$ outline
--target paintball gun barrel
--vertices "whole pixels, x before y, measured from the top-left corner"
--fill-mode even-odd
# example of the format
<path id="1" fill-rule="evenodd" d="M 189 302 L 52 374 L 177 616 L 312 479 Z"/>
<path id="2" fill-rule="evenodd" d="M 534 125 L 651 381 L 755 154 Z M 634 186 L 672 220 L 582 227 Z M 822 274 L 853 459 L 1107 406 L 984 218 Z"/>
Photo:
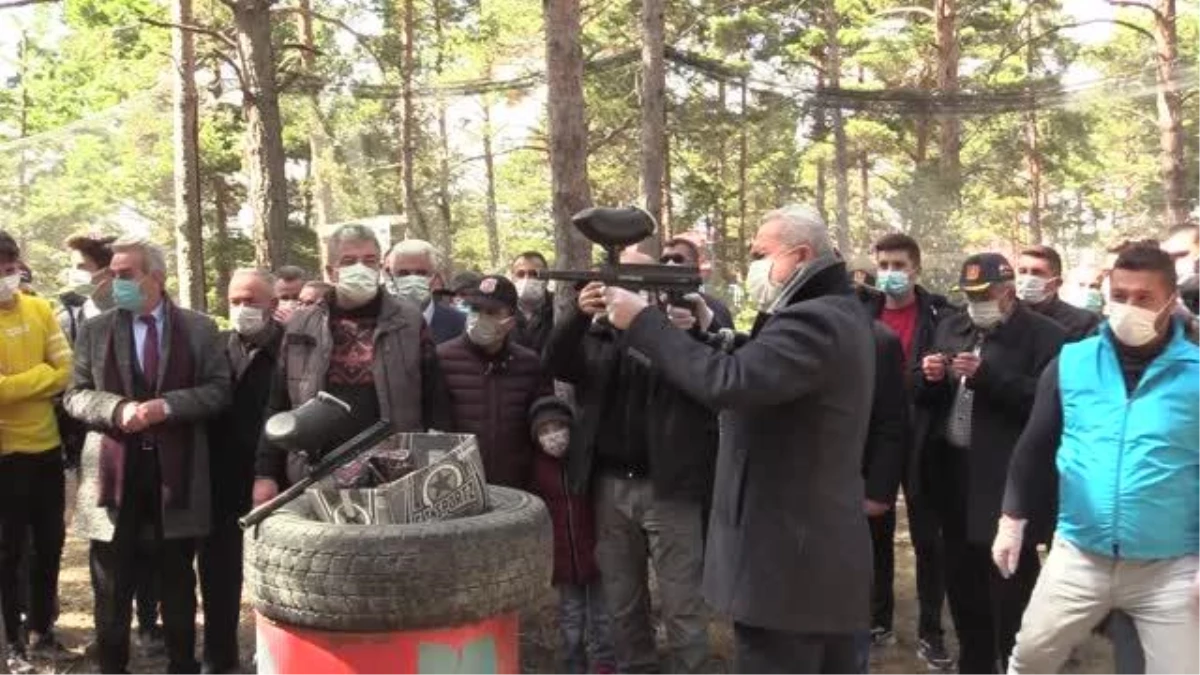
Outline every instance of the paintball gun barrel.
<path id="1" fill-rule="evenodd" d="M 557 270 L 545 272 L 544 278 L 574 283 L 577 287 L 593 281 L 634 290 L 646 290 L 664 293 L 671 299 L 669 304 L 680 304 L 683 295 L 697 291 L 702 283 L 699 268 L 695 266 L 644 264 L 620 264 L 621 249 L 639 242 L 654 234 L 657 225 L 649 213 L 639 208 L 631 206 L 623 208 L 593 207 L 579 212 L 572 217 L 572 224 L 587 238 L 605 249 L 605 261 L 598 269 L 589 271 Z"/>

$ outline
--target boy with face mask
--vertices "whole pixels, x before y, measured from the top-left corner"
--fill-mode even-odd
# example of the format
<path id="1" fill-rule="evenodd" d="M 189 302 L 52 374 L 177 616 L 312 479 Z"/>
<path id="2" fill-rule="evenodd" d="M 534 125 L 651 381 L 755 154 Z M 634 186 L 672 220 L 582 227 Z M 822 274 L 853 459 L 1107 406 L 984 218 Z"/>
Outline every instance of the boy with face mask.
<path id="1" fill-rule="evenodd" d="M 567 402 L 552 396 L 537 399 L 530 413 L 533 436 L 540 452 L 536 452 L 534 490 L 548 505 L 554 528 L 554 564 L 553 583 L 559 594 L 559 620 L 564 656 L 562 673 L 608 673 L 617 672 L 610 632 L 610 620 L 600 582 L 600 572 L 595 560 L 595 517 L 590 494 L 575 495 L 570 491 L 563 461 L 570 445 L 573 410 Z"/>
<path id="2" fill-rule="evenodd" d="M 1175 315 L 1177 273 L 1169 255 L 1150 244 L 1134 244 L 1121 251 L 1112 269 L 1108 316 L 1098 335 L 1066 347 L 1041 375 L 1030 421 L 1015 448 L 992 552 L 996 567 L 1004 577 L 1020 574 L 1028 521 L 1041 516 L 1057 485 L 1058 502 L 1055 540 L 1018 634 L 1009 672 L 1057 672 L 1072 650 L 1109 611 L 1121 610 L 1132 618 L 1145 651 L 1144 672 L 1196 672 L 1200 667 L 1195 637 L 1197 632 L 1197 555 L 1200 550 L 1200 481 L 1197 477 L 1200 419 L 1196 403 L 1200 390 L 1200 356 L 1180 317 Z"/>
<path id="3" fill-rule="evenodd" d="M 550 380 L 543 371 L 539 355 L 514 343 L 510 335 L 515 327 L 518 296 L 515 286 L 502 275 L 490 275 L 482 278 L 474 289 L 463 294 L 467 309 L 465 333 L 438 346 L 437 354 L 446 378 L 457 432 L 474 434 L 478 442 L 488 482 L 524 490 L 531 489 L 535 451 L 528 427 L 528 413 L 534 401 L 551 392 Z"/>
<path id="4" fill-rule="evenodd" d="M 936 504 L 944 539 L 947 595 L 960 645 L 960 672 L 993 672 L 996 662 L 1006 660 L 1039 569 L 1035 543 L 1044 541 L 1048 534 L 1042 521 L 1021 550 L 1021 573 L 1003 580 L 991 566 L 987 548 L 994 536 L 1009 458 L 1029 415 L 1038 376 L 1063 345 L 1065 332 L 1055 323 L 1017 302 L 1014 270 L 1005 257 L 994 252 L 970 256 L 963 264 L 958 288 L 968 296 L 967 312 L 945 316 L 937 327 L 931 353 L 924 354 L 913 395 L 929 419 L 929 439 L 923 450 L 920 468 L 927 477 L 923 492 Z"/>

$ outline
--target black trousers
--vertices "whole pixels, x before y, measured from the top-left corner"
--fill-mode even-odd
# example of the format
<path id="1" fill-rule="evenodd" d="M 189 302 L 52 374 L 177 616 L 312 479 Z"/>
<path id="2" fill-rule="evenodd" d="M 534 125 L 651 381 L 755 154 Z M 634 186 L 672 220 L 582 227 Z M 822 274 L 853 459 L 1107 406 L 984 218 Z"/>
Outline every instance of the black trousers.
<path id="1" fill-rule="evenodd" d="M 967 530 L 967 481 L 947 478 L 939 487 L 941 519 L 945 550 L 947 595 L 959 642 L 959 670 L 963 673 L 1005 673 L 1022 617 L 1040 572 L 1040 563 L 1034 545 L 1026 546 L 1022 551 L 1016 573 L 1008 579 L 1001 577 L 991 558 L 991 543 L 970 539 Z M 965 475 L 961 452 L 947 447 L 943 457 L 950 476 Z"/>
<path id="2" fill-rule="evenodd" d="M 909 531 L 914 554 L 917 596 L 919 608 L 918 637 L 925 640 L 941 639 L 943 635 L 941 620 L 942 610 L 946 594 L 945 567 L 945 555 L 940 517 L 934 501 L 926 497 L 910 497 L 906 490 L 905 498 Z"/>
<path id="3" fill-rule="evenodd" d="M 200 542 L 198 563 L 204 616 L 204 650 L 203 661 L 209 672 L 235 672 L 239 664 L 238 631 L 242 585 L 243 540 L 242 531 L 234 518 L 228 517 L 215 521 L 209 535 Z"/>
<path id="4" fill-rule="evenodd" d="M 873 581 L 871 597 L 871 628 L 882 628 L 890 631 L 893 627 L 894 603 L 894 542 L 896 523 L 896 510 L 892 509 L 879 516 L 867 518 L 872 541 L 873 561 Z"/>
<path id="5" fill-rule="evenodd" d="M 5 628 L 5 639 L 10 643 L 18 642 L 20 635 L 22 608 L 27 613 L 27 629 L 44 634 L 51 629 L 55 618 L 57 588 L 65 531 L 64 516 L 65 482 L 62 453 L 58 448 L 49 451 L 36 453 L 11 453 L 0 457 L 0 602 Z M 20 568 L 29 553 L 27 594 L 22 592 Z M 21 596 L 27 598 L 27 607 L 22 607 Z"/>
<path id="6" fill-rule="evenodd" d="M 859 667 L 854 634 L 824 634 L 781 631 L 757 627 L 734 622 L 735 656 L 735 673 L 858 673 Z"/>

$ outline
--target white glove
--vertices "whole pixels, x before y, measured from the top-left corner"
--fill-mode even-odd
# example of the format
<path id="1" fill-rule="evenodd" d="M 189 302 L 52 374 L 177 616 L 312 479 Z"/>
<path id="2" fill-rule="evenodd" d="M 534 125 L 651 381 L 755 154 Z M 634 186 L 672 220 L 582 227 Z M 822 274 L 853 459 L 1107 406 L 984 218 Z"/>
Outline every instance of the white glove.
<path id="1" fill-rule="evenodd" d="M 699 328 L 701 332 L 707 332 L 713 321 L 714 317 L 712 310 L 706 303 L 703 298 L 699 293 L 692 293 L 684 296 L 684 299 L 692 303 L 694 312 Z"/>
<path id="2" fill-rule="evenodd" d="M 674 306 L 667 306 L 667 315 L 672 324 L 676 327 L 682 330 L 687 331 L 697 324 L 697 319 L 693 311 L 687 308 Z"/>
<path id="3" fill-rule="evenodd" d="M 997 533 L 992 546 L 992 558 L 1002 577 L 1008 580 L 1017 570 L 1023 542 L 1023 534 L 1028 520 L 1013 518 L 1007 515 L 1003 515 L 999 518 Z"/>

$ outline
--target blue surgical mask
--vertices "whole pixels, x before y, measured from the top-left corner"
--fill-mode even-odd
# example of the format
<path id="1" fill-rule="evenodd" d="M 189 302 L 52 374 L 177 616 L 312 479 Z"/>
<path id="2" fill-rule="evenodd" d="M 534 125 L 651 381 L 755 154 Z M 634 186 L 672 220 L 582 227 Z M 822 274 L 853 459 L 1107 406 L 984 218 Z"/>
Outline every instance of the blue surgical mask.
<path id="1" fill-rule="evenodd" d="M 116 307 L 135 313 L 140 312 L 145 304 L 145 297 L 139 282 L 126 279 L 118 278 L 113 280 L 112 289 L 112 297 Z"/>
<path id="2" fill-rule="evenodd" d="M 880 270 L 877 277 L 876 284 L 877 289 L 892 297 L 901 297 L 906 295 L 911 288 L 911 285 L 908 273 L 903 270 Z"/>

